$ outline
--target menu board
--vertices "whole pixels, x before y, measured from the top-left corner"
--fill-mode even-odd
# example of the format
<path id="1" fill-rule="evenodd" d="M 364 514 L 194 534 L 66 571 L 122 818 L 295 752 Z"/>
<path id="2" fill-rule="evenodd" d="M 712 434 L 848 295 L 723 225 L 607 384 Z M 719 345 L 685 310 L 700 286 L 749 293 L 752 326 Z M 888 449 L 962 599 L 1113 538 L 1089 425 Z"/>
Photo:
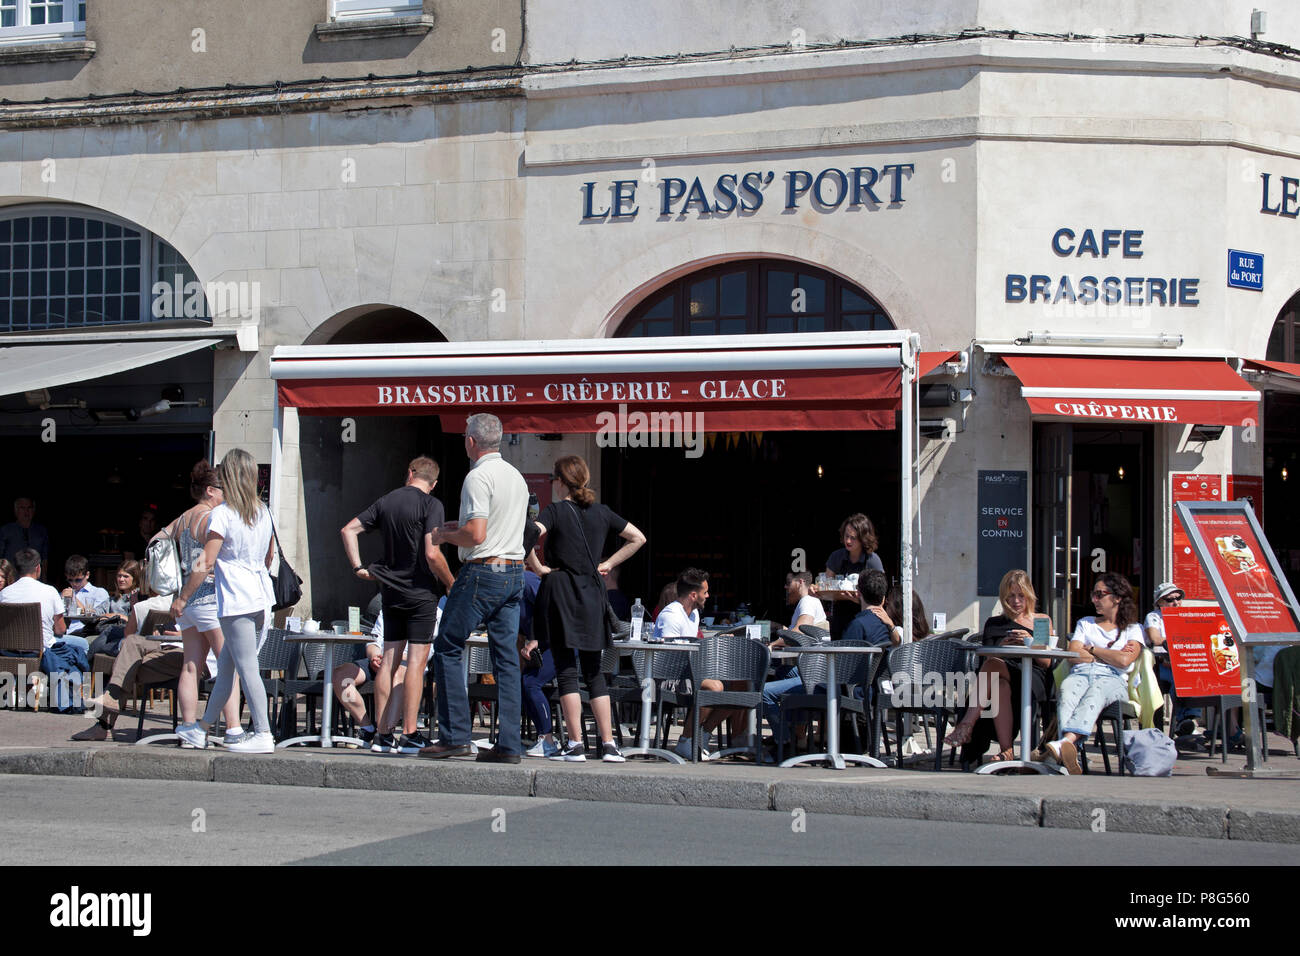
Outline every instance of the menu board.
<path id="1" fill-rule="evenodd" d="M 1278 643 L 1278 638 L 1290 638 L 1291 643 L 1300 639 L 1300 611 L 1249 504 L 1236 501 L 1219 504 L 1180 504 L 1177 509 L 1180 520 L 1189 531 L 1192 544 L 1215 586 L 1216 597 L 1242 643 Z"/>
<path id="2" fill-rule="evenodd" d="M 1217 607 L 1169 607 L 1162 610 L 1166 641 L 1176 692 L 1179 697 L 1229 696 L 1241 694 L 1240 663 L 1240 650 L 1222 611 Z"/>
<path id="3" fill-rule="evenodd" d="M 1193 600 L 1214 600 L 1214 593 L 1209 581 L 1202 569 L 1186 532 L 1178 521 L 1172 523 L 1171 551 L 1173 559 L 1173 582 L 1184 591 L 1187 598 Z M 1182 501 L 1220 501 L 1222 480 L 1219 474 L 1202 474 L 1176 473 L 1171 476 L 1172 490 L 1172 501 L 1176 504 Z"/>

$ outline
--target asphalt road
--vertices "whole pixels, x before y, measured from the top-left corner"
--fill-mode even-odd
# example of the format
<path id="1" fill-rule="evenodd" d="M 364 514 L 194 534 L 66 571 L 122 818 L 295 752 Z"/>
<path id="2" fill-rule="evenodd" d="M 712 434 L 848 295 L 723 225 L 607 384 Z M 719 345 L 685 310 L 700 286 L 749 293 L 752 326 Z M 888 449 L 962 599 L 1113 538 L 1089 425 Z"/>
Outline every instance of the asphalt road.
<path id="1" fill-rule="evenodd" d="M 526 798 L 113 779 L 0 775 L 0 865 L 73 860 L 77 865 L 284 864 L 405 865 L 709 864 L 990 865 L 1029 863 L 1122 866 L 1295 864 L 1296 846 L 1128 834 L 810 814 L 802 818 L 781 812 L 619 804 Z"/>

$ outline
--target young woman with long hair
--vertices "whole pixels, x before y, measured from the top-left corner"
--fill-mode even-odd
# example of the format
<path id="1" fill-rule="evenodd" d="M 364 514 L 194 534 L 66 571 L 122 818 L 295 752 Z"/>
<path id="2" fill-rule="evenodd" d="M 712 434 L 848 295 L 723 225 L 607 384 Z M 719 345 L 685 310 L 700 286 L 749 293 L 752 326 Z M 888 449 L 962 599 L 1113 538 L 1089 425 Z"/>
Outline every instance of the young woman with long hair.
<path id="1" fill-rule="evenodd" d="M 172 607 L 183 612 L 206 578 L 208 568 L 214 569 L 217 615 L 224 641 L 220 655 L 217 681 L 201 721 L 184 723 L 176 729 L 182 740 L 200 748 L 206 746 L 206 732 L 232 696 L 236 672 L 241 680 L 252 717 L 253 734 L 227 746 L 232 752 L 271 753 L 275 749 L 268 718 L 266 694 L 257 665 L 257 643 L 274 600 L 268 571 L 272 560 L 272 526 L 269 512 L 257 495 L 257 467 L 252 455 L 239 448 L 227 453 L 217 470 L 217 484 L 225 500 L 212 509 L 202 554 Z"/>
<path id="2" fill-rule="evenodd" d="M 542 648 L 549 646 L 556 667 L 562 712 L 569 738 L 567 746 L 552 758 L 575 762 L 585 760 L 581 726 L 581 701 L 578 680 L 579 664 L 589 691 L 591 706 L 601 741 L 601 760 L 620 763 L 624 760 L 613 740 L 610 702 L 606 682 L 600 666 L 602 652 L 611 644 L 605 614 L 605 589 L 602 576 L 636 552 L 646 541 L 644 533 L 597 501 L 588 484 L 590 472 L 583 458 L 571 454 L 556 460 L 552 478 L 553 500 L 536 519 L 540 532 L 548 535 L 545 545 L 548 566 L 541 565 L 533 551 L 526 556 L 530 568 L 542 576 L 533 616 L 534 636 Z M 619 535 L 626 543 L 606 560 L 599 557 L 608 533 Z"/>

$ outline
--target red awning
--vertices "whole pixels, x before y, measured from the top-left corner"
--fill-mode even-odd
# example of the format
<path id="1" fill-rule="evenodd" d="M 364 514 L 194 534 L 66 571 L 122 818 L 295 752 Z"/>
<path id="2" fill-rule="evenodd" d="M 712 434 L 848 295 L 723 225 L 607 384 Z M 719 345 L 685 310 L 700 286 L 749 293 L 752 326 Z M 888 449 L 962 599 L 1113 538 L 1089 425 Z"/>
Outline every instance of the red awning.
<path id="1" fill-rule="evenodd" d="M 1256 371 L 1276 372 L 1289 376 L 1300 378 L 1300 364 L 1261 360 L 1246 359 L 1245 364 L 1245 370 Z"/>
<path id="2" fill-rule="evenodd" d="M 445 428 L 458 428 L 468 414 L 487 410 L 500 417 L 506 432 L 565 433 L 778 430 L 874 430 L 895 428 L 901 396 L 900 346 L 830 334 L 819 339 L 803 336 L 796 347 L 774 347 L 773 337 L 735 336 L 717 340 L 715 348 L 687 349 L 683 340 L 599 340 L 592 342 L 455 343 L 418 347 L 333 346 L 278 348 L 271 362 L 281 407 L 296 407 L 301 415 L 440 415 Z"/>
<path id="3" fill-rule="evenodd" d="M 1114 422 L 1240 425 L 1244 419 L 1257 418 L 1260 395 L 1222 360 L 1099 356 L 1017 355 L 1001 356 L 1022 381 L 1022 393 L 1035 414 Z"/>
<path id="4" fill-rule="evenodd" d="M 917 369 L 917 379 L 921 378 L 933 371 L 939 366 L 948 362 L 957 360 L 961 355 L 960 351 L 939 351 L 927 352 L 923 351 L 918 354 Z"/>

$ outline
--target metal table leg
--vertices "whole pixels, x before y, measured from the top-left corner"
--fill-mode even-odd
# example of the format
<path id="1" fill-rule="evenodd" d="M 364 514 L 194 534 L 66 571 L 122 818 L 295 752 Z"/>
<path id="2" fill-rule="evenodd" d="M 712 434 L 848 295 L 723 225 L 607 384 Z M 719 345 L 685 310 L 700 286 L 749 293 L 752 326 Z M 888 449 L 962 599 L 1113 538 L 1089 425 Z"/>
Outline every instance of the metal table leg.
<path id="1" fill-rule="evenodd" d="M 804 755 L 790 758 L 780 764 L 781 767 L 792 767 L 804 763 L 829 762 L 834 769 L 845 769 L 848 762 L 885 769 L 886 765 L 880 761 L 867 755 L 851 754 L 844 755 L 839 752 L 839 689 L 835 669 L 835 654 L 828 654 L 827 693 L 827 743 L 828 749 L 827 753 Z"/>
<path id="2" fill-rule="evenodd" d="M 328 644 L 324 646 L 326 651 L 322 693 L 322 724 L 320 736 L 303 735 L 276 744 L 276 749 L 282 749 L 299 744 L 316 743 L 323 748 L 332 748 L 335 743 L 351 743 L 360 748 L 366 746 L 359 738 L 349 737 L 333 738 L 331 734 L 332 714 L 332 675 L 333 669 L 332 660 L 333 654 L 332 649 Z"/>
<path id="3" fill-rule="evenodd" d="M 641 697 L 642 707 L 638 743 L 636 747 L 626 749 L 622 751 L 624 757 L 645 757 L 662 759 L 671 763 L 682 764 L 686 762 L 676 754 L 664 749 L 652 748 L 650 744 L 652 706 L 656 696 L 653 677 L 647 676 L 641 683 Z M 653 652 L 649 652 L 651 662 Z"/>
<path id="4" fill-rule="evenodd" d="M 976 770 L 976 774 L 994 774 L 1008 772 L 1019 772 L 1027 770 L 1046 775 L 1058 774 L 1068 775 L 1068 771 L 1062 766 L 1053 767 L 1045 763 L 1032 761 L 1030 748 L 1032 711 L 1031 679 L 1033 660 L 1029 655 L 1020 658 L 1021 674 L 1021 698 L 1020 702 L 1021 714 L 1021 756 L 1019 760 L 1002 761 L 983 765 Z"/>

